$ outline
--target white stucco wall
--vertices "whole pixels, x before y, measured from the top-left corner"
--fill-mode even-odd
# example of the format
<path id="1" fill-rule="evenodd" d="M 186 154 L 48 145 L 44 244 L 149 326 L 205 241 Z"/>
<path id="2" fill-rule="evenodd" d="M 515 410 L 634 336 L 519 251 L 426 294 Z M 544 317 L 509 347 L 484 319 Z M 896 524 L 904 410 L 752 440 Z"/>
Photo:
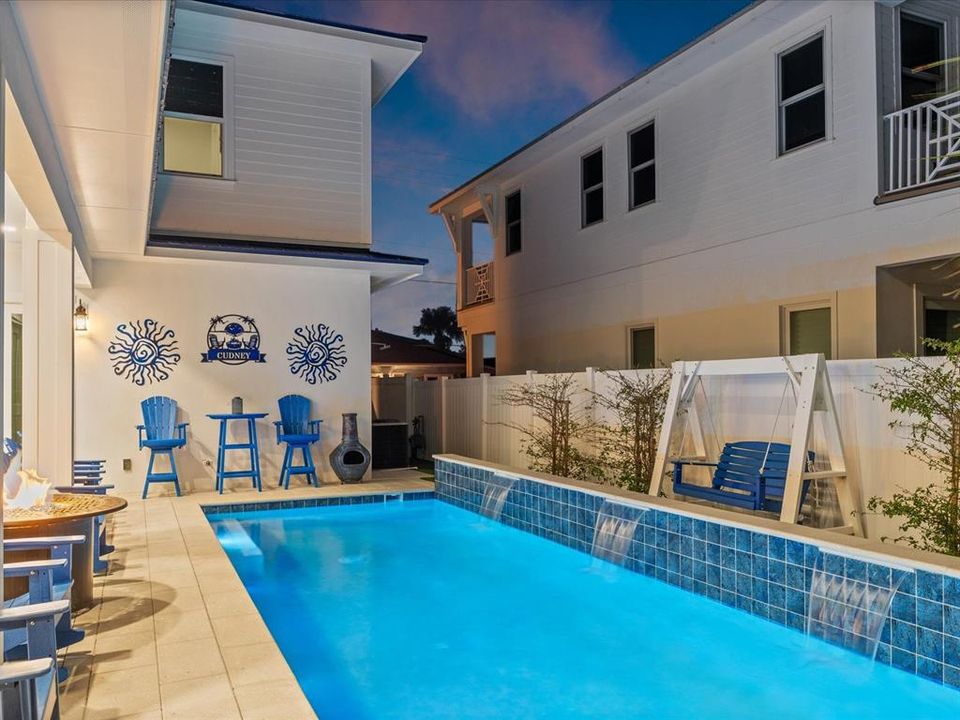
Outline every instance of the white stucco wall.
<path id="1" fill-rule="evenodd" d="M 176 452 L 182 487 L 186 492 L 213 489 L 219 425 L 205 414 L 230 411 L 231 397 L 242 396 L 245 412 L 266 411 L 271 415 L 258 424 L 264 485 L 277 482 L 283 449 L 275 444 L 273 421 L 279 419 L 276 400 L 287 393 L 301 393 L 313 401 L 313 415 L 324 420 L 320 445 L 313 448 L 323 482 L 336 482 L 327 457 L 341 439 L 341 412 L 358 412 L 361 440 L 370 447 L 370 288 L 368 272 L 257 263 L 150 259 L 139 261 L 96 261 L 96 287 L 81 294 L 89 302 L 90 330 L 76 337 L 76 458 L 106 458 L 109 479 L 123 492 L 142 488 L 149 453 L 138 451 L 136 425 L 142 423 L 139 402 L 157 393 L 175 398 L 181 407 L 181 421 L 189 422 L 187 447 Z M 114 374 L 107 351 L 119 323 L 152 318 L 175 331 L 181 357 L 169 379 L 140 387 Z M 348 359 L 337 380 L 312 385 L 290 373 L 285 349 L 296 327 L 311 323 L 324 323 L 343 333 Z M 232 313 L 245 314 L 255 319 L 267 361 L 236 366 L 201 362 L 211 317 Z M 227 485 L 246 489 L 248 480 L 238 478 Z M 155 486 L 150 493 L 172 492 L 172 486 Z M 132 471 L 122 471 L 122 459 L 132 459 Z M 236 427 L 239 438 L 245 437 L 245 428 Z M 246 459 L 241 450 L 233 453 Z M 295 477 L 290 484 L 304 481 Z"/>

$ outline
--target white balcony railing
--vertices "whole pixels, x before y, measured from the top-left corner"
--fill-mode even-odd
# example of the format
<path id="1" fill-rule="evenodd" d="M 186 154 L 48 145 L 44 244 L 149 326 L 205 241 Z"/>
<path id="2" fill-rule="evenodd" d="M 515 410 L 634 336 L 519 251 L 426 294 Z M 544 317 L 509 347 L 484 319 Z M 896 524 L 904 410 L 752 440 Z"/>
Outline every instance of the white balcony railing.
<path id="1" fill-rule="evenodd" d="M 960 92 L 955 92 L 924 103 L 889 114 L 884 117 L 884 154 L 886 159 L 885 192 L 895 192 L 920 187 L 948 179 L 960 179 Z"/>
<path id="2" fill-rule="evenodd" d="M 466 270 L 466 306 L 494 300 L 494 261 L 470 267 Z"/>

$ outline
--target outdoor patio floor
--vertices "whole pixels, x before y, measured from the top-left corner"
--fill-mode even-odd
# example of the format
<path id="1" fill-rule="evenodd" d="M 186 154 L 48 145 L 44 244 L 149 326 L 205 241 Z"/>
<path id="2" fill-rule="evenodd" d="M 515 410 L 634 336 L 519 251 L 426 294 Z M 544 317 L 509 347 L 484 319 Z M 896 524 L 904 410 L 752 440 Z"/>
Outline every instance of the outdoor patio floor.
<path id="1" fill-rule="evenodd" d="M 111 541 L 117 549 L 110 557 L 110 572 L 96 579 L 96 605 L 78 615 L 75 622 L 88 632 L 83 642 L 70 647 L 63 658 L 72 675 L 61 687 L 61 712 L 64 720 L 148 719 L 153 720 L 234 720 L 296 720 L 316 717 L 201 511 L 201 504 L 249 502 L 433 488 L 421 471 L 375 471 L 373 481 L 359 485 L 328 484 L 320 488 L 270 489 L 258 494 L 249 488 L 218 495 L 210 491 L 177 497 L 127 498 L 131 505 L 112 522 Z"/>

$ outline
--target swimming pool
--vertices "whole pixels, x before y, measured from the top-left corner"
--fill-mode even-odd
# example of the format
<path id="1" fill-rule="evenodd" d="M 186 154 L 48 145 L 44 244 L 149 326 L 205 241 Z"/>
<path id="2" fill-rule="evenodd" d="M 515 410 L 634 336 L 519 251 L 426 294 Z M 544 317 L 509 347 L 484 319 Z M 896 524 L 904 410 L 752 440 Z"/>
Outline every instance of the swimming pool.
<path id="1" fill-rule="evenodd" d="M 960 711 L 960 692 L 807 637 L 795 631 L 436 500 L 413 501 L 210 515 L 215 531 L 317 714 L 325 720 L 499 719 L 660 718 L 941 718 Z"/>

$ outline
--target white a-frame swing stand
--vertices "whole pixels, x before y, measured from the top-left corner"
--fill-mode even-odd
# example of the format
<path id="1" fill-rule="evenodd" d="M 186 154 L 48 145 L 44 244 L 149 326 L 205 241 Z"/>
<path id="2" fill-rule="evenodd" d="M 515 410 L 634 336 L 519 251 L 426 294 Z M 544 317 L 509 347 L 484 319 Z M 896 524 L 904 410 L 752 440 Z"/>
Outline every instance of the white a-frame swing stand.
<path id="1" fill-rule="evenodd" d="M 840 510 L 845 524 L 833 530 L 862 536 L 859 489 L 848 479 L 838 418 L 823 354 L 805 354 L 796 356 L 695 362 L 679 361 L 672 364 L 672 378 L 649 493 L 654 496 L 662 495 L 665 475 L 670 473 L 670 463 L 679 458 L 670 456 L 673 441 L 689 430 L 697 455 L 703 460 L 706 453 L 702 427 L 694 400 L 697 386 L 706 376 L 781 375 L 791 384 L 796 398 L 796 413 L 794 418 L 780 520 L 787 523 L 798 524 L 803 482 L 830 478 L 835 484 Z M 807 467 L 807 456 L 815 420 L 819 422 L 826 445 L 826 458 L 829 462 L 829 470 L 810 471 Z"/>

